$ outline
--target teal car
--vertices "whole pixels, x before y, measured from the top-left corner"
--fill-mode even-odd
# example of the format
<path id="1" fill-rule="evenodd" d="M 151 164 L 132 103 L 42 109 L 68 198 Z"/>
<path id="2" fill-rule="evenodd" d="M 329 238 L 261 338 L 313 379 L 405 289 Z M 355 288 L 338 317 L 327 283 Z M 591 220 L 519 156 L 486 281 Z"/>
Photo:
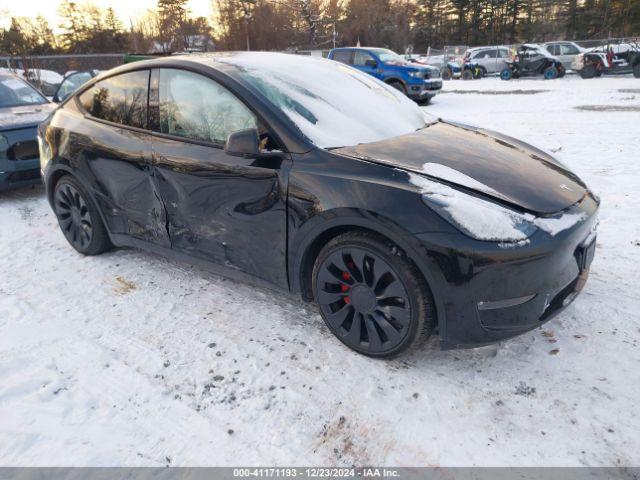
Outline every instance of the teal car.
<path id="1" fill-rule="evenodd" d="M 41 93 L 28 83 L 13 73 L 5 71 L 0 71 L 0 190 L 32 184 L 40 183 L 40 175 L 39 152 L 37 141 L 37 127 L 40 122 L 46 119 L 55 108 Z"/>

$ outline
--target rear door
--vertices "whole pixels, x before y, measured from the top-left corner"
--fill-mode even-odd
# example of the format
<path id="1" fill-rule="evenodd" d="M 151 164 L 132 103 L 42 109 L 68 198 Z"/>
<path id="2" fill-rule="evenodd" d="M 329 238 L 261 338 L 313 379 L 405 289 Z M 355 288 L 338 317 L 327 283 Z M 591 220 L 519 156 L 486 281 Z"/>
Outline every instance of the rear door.
<path id="1" fill-rule="evenodd" d="M 498 48 L 498 57 L 496 63 L 496 72 L 500 72 L 506 68 L 507 68 L 507 61 L 509 61 L 511 57 L 511 53 L 509 49 L 505 48 Z"/>
<path id="2" fill-rule="evenodd" d="M 168 213 L 167 225 L 174 250 L 239 270 L 282 287 L 287 288 L 286 265 L 286 174 L 284 166 L 289 159 L 283 154 L 260 159 L 253 159 L 229 155 L 223 149 L 227 136 L 236 131 L 257 127 L 261 135 L 261 147 L 266 150 L 282 150 L 255 113 L 229 90 L 211 78 L 186 70 L 167 68 L 153 71 L 150 100 L 152 127 L 156 132 L 153 141 L 153 176 Z"/>
<path id="3" fill-rule="evenodd" d="M 570 69 L 574 57 L 580 53 L 579 49 L 573 44 L 568 43 L 559 45 L 559 53 L 558 57 L 566 69 Z"/>
<path id="4" fill-rule="evenodd" d="M 148 92 L 150 70 L 140 70 L 117 75 L 98 82 L 78 97 L 81 108 L 90 121 L 78 123 L 77 129 L 73 131 L 75 149 L 72 160 L 76 166 L 94 186 L 97 200 L 112 233 L 129 235 L 135 238 L 166 247 L 170 245 L 167 231 L 165 210 L 150 177 L 151 143 L 152 134 L 148 129 Z"/>
<path id="5" fill-rule="evenodd" d="M 477 60 L 475 60 L 480 66 L 484 67 L 487 73 L 496 73 L 497 49 L 487 49 L 489 50 L 484 50 L 476 54 Z"/>

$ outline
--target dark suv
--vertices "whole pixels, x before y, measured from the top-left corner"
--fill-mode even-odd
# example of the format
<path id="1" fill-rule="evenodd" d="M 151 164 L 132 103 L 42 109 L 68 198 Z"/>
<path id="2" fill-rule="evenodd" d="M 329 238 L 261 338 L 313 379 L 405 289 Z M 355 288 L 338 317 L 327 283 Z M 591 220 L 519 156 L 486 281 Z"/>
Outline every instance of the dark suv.
<path id="1" fill-rule="evenodd" d="M 410 63 L 399 55 L 390 50 L 382 48 L 370 48 L 350 47 L 333 49 L 329 53 L 328 58 L 350 65 L 381 80 L 406 94 L 410 98 L 420 103 L 428 103 L 442 87 L 442 82 L 438 68 Z"/>

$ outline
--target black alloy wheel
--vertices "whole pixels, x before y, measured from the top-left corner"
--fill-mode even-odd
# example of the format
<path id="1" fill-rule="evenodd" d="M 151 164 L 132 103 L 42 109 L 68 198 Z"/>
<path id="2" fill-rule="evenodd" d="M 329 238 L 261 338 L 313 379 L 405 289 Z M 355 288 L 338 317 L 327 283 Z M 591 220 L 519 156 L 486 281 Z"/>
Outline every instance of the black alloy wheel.
<path id="1" fill-rule="evenodd" d="M 329 243 L 320 254 L 314 270 L 314 294 L 324 320 L 329 328 L 344 344 L 361 353 L 376 357 L 389 357 L 402 352 L 414 345 L 423 333 L 429 334 L 433 327 L 433 306 L 430 294 L 421 277 L 403 255 L 393 254 L 388 246 L 365 232 L 344 235 Z M 390 256 L 384 251 L 389 250 Z"/>
<path id="2" fill-rule="evenodd" d="M 101 219 L 84 190 L 77 180 L 66 175 L 56 184 L 53 196 L 54 209 L 60 227 L 67 240 L 77 251 L 86 255 L 95 255 L 111 248 L 111 244 Z"/>

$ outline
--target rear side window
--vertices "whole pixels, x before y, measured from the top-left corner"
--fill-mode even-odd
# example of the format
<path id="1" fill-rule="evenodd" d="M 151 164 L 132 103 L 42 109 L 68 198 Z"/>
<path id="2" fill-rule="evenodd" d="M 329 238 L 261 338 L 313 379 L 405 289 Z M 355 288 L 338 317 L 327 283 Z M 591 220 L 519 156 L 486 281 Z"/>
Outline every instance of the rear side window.
<path id="1" fill-rule="evenodd" d="M 244 129 L 257 128 L 257 120 L 254 114 L 242 102 L 226 89 L 211 79 L 192 72 L 174 69 L 160 69 L 159 93 L 160 113 L 160 132 L 166 134 L 222 145 L 230 134 Z"/>
<path id="2" fill-rule="evenodd" d="M 93 117 L 123 125 L 140 128 L 147 128 L 147 107 L 149 76 L 150 72 L 146 70 L 122 74 L 101 81 L 79 96 L 80 102 L 85 110 Z"/>
<path id="3" fill-rule="evenodd" d="M 565 55 L 575 55 L 579 53 L 579 51 L 574 45 L 568 44 L 563 44 L 560 49 L 560 54 Z"/>
<path id="4" fill-rule="evenodd" d="M 339 51 L 335 51 L 332 57 L 333 60 L 346 64 L 350 64 L 351 58 L 351 51 L 347 50 L 337 50 Z"/>

